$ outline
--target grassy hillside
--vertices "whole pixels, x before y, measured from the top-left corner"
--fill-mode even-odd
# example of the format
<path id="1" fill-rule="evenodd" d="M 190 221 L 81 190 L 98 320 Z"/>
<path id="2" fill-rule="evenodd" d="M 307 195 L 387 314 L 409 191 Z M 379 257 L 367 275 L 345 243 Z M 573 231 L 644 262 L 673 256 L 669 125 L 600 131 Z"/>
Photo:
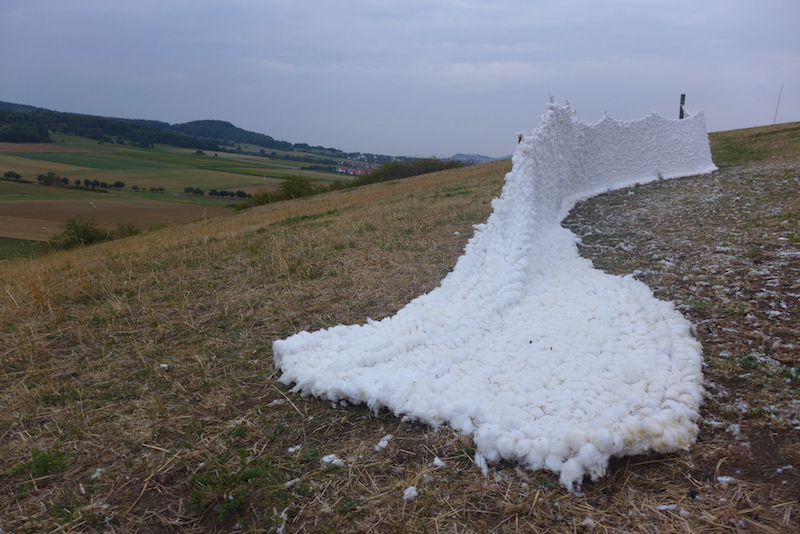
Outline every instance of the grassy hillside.
<path id="1" fill-rule="evenodd" d="M 768 159 L 797 158 L 800 144 L 800 123 L 787 123 L 775 125 L 713 133 L 709 136 L 715 163 L 719 165 L 726 165 L 767 160 Z"/>
<path id="2" fill-rule="evenodd" d="M 708 389 L 699 442 L 688 451 L 615 460 L 607 477 L 574 495 L 561 490 L 554 475 L 499 465 L 485 479 L 473 462 L 474 446 L 469 438 L 362 408 L 297 397 L 277 381 L 270 343 L 295 332 L 386 317 L 434 286 L 452 269 L 475 225 L 486 220 L 511 162 L 502 161 L 268 206 L 33 260 L 0 264 L 0 437 L 0 527 L 6 531 L 125 532 L 364 532 L 368 531 L 449 532 L 795 532 L 800 526 L 800 454 L 796 446 L 800 404 L 796 321 L 800 291 L 799 148 L 790 124 L 784 133 L 768 136 L 757 161 L 727 164 L 715 175 L 666 181 L 600 196 L 577 207 L 565 223 L 583 238 L 583 251 L 601 267 L 614 272 L 635 272 L 661 296 L 674 299 L 696 326 L 706 356 Z M 413 484 L 420 490 L 416 501 L 404 501 L 403 490 Z M 756 142 L 741 131 L 734 136 L 745 149 Z M 329 453 L 344 459 L 344 466 L 321 461 Z M 712 135 L 717 159 L 720 141 L 734 133 Z M 387 434 L 395 435 L 385 449 L 374 447 Z"/>

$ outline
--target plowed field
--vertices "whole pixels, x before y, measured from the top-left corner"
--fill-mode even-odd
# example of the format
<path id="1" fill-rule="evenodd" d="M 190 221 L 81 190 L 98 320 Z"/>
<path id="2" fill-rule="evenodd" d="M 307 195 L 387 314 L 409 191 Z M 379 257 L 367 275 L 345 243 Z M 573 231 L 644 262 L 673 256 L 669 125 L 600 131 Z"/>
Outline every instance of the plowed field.
<path id="1" fill-rule="evenodd" d="M 144 230 L 156 225 L 182 223 L 194 220 L 222 215 L 231 212 L 227 207 L 210 207 L 145 199 L 113 199 L 60 200 L 0 202 L 0 237 L 36 240 L 48 240 L 62 230 L 64 221 L 76 217 L 94 220 L 100 225 L 113 228 L 120 224 L 132 223 L 138 228 Z"/>

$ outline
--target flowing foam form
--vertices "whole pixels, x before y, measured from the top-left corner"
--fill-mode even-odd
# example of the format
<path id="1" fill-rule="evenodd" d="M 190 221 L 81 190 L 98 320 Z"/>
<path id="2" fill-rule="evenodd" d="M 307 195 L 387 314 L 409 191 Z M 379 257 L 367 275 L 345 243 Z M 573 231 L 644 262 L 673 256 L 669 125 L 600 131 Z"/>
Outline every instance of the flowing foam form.
<path id="1" fill-rule="evenodd" d="M 360 325 L 340 325 L 313 333 L 305 332 L 274 342 L 274 358 L 284 384 L 295 384 L 292 391 L 327 399 L 362 403 L 434 425 L 447 424 L 459 432 L 473 435 L 479 453 L 491 463 L 502 459 L 517 462 L 533 470 L 548 469 L 559 474 L 562 485 L 571 490 L 579 488 L 585 475 L 595 480 L 605 474 L 610 457 L 685 449 L 696 439 L 698 411 L 703 396 L 700 345 L 690 334 L 690 325 L 670 303 L 656 299 L 649 288 L 630 276 L 612 276 L 596 269 L 578 253 L 574 235 L 559 224 L 576 201 L 601 192 L 658 179 L 713 172 L 703 114 L 676 121 L 650 115 L 638 121 L 619 122 L 607 117 L 592 126 L 579 120 L 572 108 L 551 101 L 536 130 L 521 137 L 500 198 L 493 200 L 493 214 L 476 231 L 456 265 L 436 289 L 415 299 L 394 316 Z"/>

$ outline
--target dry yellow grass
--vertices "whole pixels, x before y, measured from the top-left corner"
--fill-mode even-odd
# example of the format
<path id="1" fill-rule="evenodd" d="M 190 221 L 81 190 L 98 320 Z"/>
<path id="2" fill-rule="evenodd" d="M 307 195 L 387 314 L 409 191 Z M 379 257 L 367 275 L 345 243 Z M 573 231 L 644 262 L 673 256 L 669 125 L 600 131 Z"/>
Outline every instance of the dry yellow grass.
<path id="1" fill-rule="evenodd" d="M 485 478 L 473 464 L 471 440 L 446 429 L 433 429 L 386 414 L 292 395 L 278 382 L 271 356 L 271 341 L 299 331 L 384 317 L 435 286 L 453 267 L 475 225 L 486 220 L 511 162 L 505 161 L 258 208 L 230 216 L 178 226 L 88 248 L 0 265 L 0 527 L 8 532 L 233 532 L 795 532 L 800 526 L 797 485 L 799 467 L 772 478 L 728 469 L 746 460 L 750 451 L 725 428 L 705 427 L 701 443 L 686 452 L 614 460 L 608 476 L 573 495 L 558 488 L 556 476 L 499 464 Z M 763 417 L 757 422 L 782 440 L 797 435 L 787 423 Z M 711 403 L 704 418 L 726 420 L 722 405 Z M 413 484 L 420 492 L 414 501 L 403 500 L 403 491 Z M 321 459 L 334 453 L 345 462 L 337 467 Z M 384 450 L 374 446 L 387 434 L 395 435 Z M 760 385 L 775 383 L 762 376 Z"/>

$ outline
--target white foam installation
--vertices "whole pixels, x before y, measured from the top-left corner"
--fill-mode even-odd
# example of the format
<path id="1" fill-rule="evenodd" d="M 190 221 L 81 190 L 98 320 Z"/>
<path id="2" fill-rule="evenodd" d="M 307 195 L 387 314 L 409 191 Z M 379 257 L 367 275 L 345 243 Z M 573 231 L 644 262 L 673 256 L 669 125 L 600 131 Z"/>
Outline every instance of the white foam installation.
<path id="1" fill-rule="evenodd" d="M 551 101 L 536 130 L 522 138 L 513 157 L 513 167 L 486 223 L 478 226 L 455 267 L 434 290 L 415 299 L 393 316 L 361 325 L 340 325 L 313 333 L 302 332 L 274 343 L 274 358 L 284 384 L 294 384 L 293 391 L 335 401 L 344 399 L 435 425 L 447 424 L 461 433 L 472 434 L 480 456 L 492 463 L 503 459 L 519 463 L 532 470 L 547 469 L 559 474 L 562 485 L 571 490 L 578 489 L 587 474 L 594 480 L 604 475 L 610 458 L 650 451 L 667 452 L 686 448 L 696 439 L 698 411 L 703 396 L 700 345 L 690 334 L 690 325 L 670 303 L 655 299 L 649 288 L 630 276 L 613 276 L 597 270 L 577 252 L 576 237 L 559 223 L 577 200 L 608 190 L 657 179 L 713 172 L 703 113 L 673 121 L 652 114 L 633 122 L 619 122 L 607 117 L 591 126 L 579 120 L 571 107 Z"/>

